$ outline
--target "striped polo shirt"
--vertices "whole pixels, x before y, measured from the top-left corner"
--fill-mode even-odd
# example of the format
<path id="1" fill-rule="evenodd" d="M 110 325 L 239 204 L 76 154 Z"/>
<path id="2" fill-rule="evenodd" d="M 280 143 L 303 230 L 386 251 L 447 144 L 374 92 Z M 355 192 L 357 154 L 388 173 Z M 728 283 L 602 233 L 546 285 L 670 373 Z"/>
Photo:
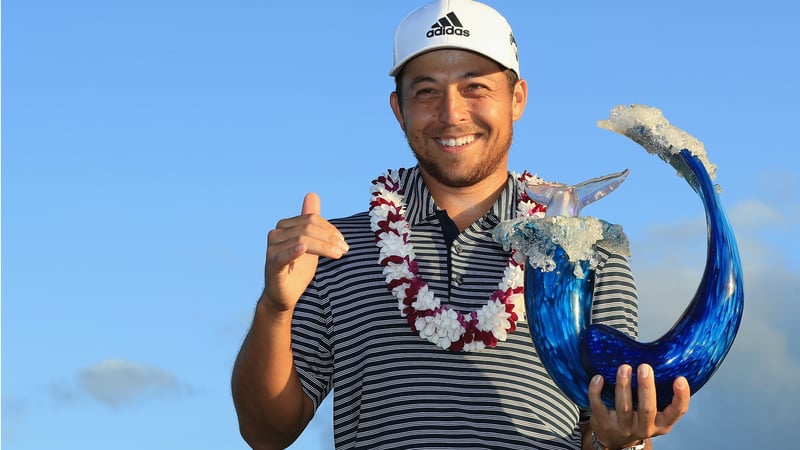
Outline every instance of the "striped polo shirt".
<path id="1" fill-rule="evenodd" d="M 334 434 L 336 449 L 488 449 L 579 449 L 581 412 L 556 386 L 541 364 L 524 321 L 519 321 L 516 330 L 494 348 L 473 352 L 453 352 L 440 349 L 413 332 L 400 313 L 397 301 L 388 290 L 367 211 L 331 222 L 344 234 L 351 250 L 340 260 L 321 258 L 314 279 L 298 303 L 293 320 L 293 347 L 295 363 L 305 392 L 317 407 L 333 389 Z M 492 230 L 499 222 L 516 217 L 517 184 L 512 176 L 493 207 L 470 227 L 447 240 L 440 219 L 442 213 L 427 190 L 418 168 L 404 171 L 401 180 L 406 199 L 411 235 L 420 275 L 443 303 L 462 311 L 472 311 L 484 305 L 502 277 L 510 255 L 492 238 Z M 592 322 L 609 324 L 635 337 L 637 326 L 637 298 L 632 276 L 625 257 L 606 253 L 597 269 Z"/>

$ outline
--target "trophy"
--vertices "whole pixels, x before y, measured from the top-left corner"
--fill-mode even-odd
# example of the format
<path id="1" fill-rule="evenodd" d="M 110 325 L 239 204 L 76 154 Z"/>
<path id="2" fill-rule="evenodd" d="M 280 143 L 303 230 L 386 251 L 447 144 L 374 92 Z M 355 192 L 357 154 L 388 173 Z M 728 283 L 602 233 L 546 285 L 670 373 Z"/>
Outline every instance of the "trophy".
<path id="1" fill-rule="evenodd" d="M 620 227 L 593 217 L 579 215 L 582 207 L 607 195 L 622 183 L 628 171 L 589 180 L 574 186 L 552 183 L 529 184 L 525 189 L 531 198 L 548 206 L 545 218 L 520 218 L 501 223 L 495 230 L 495 240 L 526 258 L 525 301 L 530 332 L 537 352 L 545 368 L 562 391 L 581 408 L 589 409 L 588 386 L 594 374 L 601 374 L 605 381 L 602 395 L 603 403 L 614 408 L 614 388 L 618 366 L 625 364 L 635 367 L 645 362 L 653 367 L 659 412 L 669 405 L 673 397 L 672 384 L 677 376 L 685 376 L 693 394 L 706 384 L 726 356 L 736 336 L 743 312 L 742 270 L 735 238 L 712 179 L 716 167 L 708 162 L 702 143 L 669 123 L 658 109 L 639 105 L 614 107 L 608 120 L 598 122 L 598 126 L 625 135 L 675 168 L 701 198 L 705 209 L 708 232 L 708 242 L 706 266 L 695 296 L 672 328 L 659 338 L 649 343 L 640 342 L 607 325 L 590 323 L 598 247 L 628 256 L 628 241 Z M 636 370 L 632 375 L 634 402 L 636 402 Z"/>

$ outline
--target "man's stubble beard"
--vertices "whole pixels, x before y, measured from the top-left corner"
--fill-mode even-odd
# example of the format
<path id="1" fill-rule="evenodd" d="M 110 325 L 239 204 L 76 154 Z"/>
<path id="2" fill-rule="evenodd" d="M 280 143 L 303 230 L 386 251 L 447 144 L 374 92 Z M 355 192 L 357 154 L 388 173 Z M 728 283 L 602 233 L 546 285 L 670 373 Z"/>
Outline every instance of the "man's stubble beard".
<path id="1" fill-rule="evenodd" d="M 446 186 L 457 188 L 469 187 L 475 185 L 486 178 L 497 170 L 497 168 L 503 165 L 507 159 L 513 136 L 513 128 L 507 140 L 499 145 L 504 147 L 503 151 L 491 153 L 489 158 L 484 160 L 470 171 L 462 176 L 458 176 L 435 162 L 423 159 L 413 146 L 410 140 L 406 134 L 407 141 L 421 169 L 440 183 Z"/>

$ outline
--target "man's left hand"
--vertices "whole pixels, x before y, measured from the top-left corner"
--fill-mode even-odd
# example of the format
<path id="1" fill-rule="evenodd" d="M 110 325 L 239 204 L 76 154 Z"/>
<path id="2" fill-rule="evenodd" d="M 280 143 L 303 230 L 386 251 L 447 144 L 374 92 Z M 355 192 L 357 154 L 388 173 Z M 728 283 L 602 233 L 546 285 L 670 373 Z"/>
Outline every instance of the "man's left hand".
<path id="1" fill-rule="evenodd" d="M 597 375 L 593 378 L 588 389 L 591 412 L 591 428 L 598 441 L 610 449 L 623 448 L 637 444 L 649 438 L 667 434 L 678 421 L 688 410 L 690 398 L 690 390 L 687 380 L 683 377 L 677 377 L 673 383 L 674 396 L 671 403 L 661 413 L 657 409 L 655 379 L 652 367 L 643 363 L 637 368 L 638 392 L 638 408 L 634 411 L 631 381 L 632 367 L 624 364 L 618 368 L 615 390 L 615 409 L 607 409 L 601 399 L 601 392 L 604 383 L 603 376 Z"/>

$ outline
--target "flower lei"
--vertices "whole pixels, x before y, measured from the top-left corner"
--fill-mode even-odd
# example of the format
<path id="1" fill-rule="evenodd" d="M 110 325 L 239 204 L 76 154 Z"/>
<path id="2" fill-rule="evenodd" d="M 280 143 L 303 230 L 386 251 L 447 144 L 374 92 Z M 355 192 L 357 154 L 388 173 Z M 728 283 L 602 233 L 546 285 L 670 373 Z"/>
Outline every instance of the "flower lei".
<path id="1" fill-rule="evenodd" d="M 519 314 L 514 311 L 517 304 L 521 315 L 524 305 L 524 262 L 516 260 L 513 250 L 498 287 L 491 295 L 487 303 L 480 309 L 465 314 L 442 304 L 419 275 L 419 268 L 410 239 L 410 227 L 405 218 L 404 193 L 398 183 L 405 170 L 395 171 L 391 170 L 372 181 L 370 209 L 371 228 L 375 235 L 380 252 L 379 263 L 384 267 L 383 271 L 388 288 L 397 300 L 401 316 L 406 318 L 410 327 L 422 337 L 442 348 L 453 351 L 470 351 L 496 347 L 498 341 L 505 341 L 509 333 L 515 331 Z M 520 184 L 517 209 L 517 216 L 531 216 L 544 213 L 545 206 L 534 202 L 525 194 L 524 183 L 541 181 L 538 177 L 525 172 L 521 175 L 513 174 Z"/>

